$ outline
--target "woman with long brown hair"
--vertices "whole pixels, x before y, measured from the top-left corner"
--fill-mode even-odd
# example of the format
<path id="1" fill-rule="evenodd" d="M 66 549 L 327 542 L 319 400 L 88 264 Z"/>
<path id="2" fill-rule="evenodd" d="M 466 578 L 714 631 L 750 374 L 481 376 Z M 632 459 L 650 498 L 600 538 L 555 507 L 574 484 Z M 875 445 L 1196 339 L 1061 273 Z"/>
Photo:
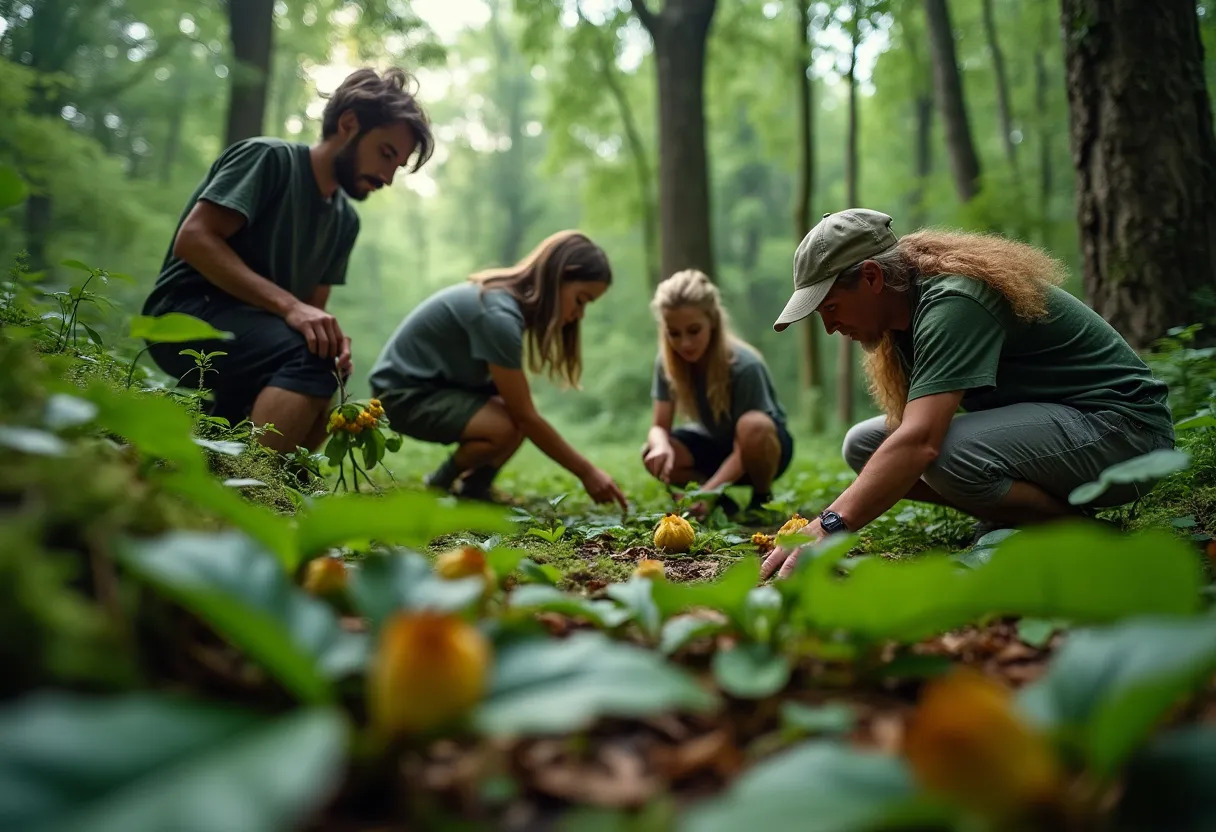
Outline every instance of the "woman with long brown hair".
<path id="1" fill-rule="evenodd" d="M 580 322 L 588 305 L 603 295 L 612 283 L 612 269 L 603 250 L 580 232 L 568 230 L 552 234 L 514 266 L 489 269 L 471 275 L 465 282 L 441 289 L 415 308 L 399 325 L 383 349 L 369 376 L 372 390 L 380 400 L 394 430 L 422 441 L 459 445 L 443 464 L 425 479 L 430 486 L 476 499 L 490 499 L 493 478 L 526 438 L 579 479 L 596 502 L 616 501 L 625 509 L 626 499 L 612 479 L 568 444 L 535 408 L 525 372 L 546 373 L 555 380 L 577 388 L 581 372 Z"/>
<path id="2" fill-rule="evenodd" d="M 1046 522 L 1132 501 L 1147 491 L 1152 483 L 1119 483 L 1085 506 L 1070 503 L 1071 492 L 1114 464 L 1173 445 L 1174 435 L 1166 388 L 1118 332 L 1080 300 L 1060 288 L 1064 269 L 1053 257 L 1029 245 L 992 234 L 923 230 L 898 239 L 891 231 L 891 216 L 867 209 L 852 209 L 826 216 L 803 240 L 794 256 L 794 292 L 775 324 L 777 331 L 817 311 L 828 333 L 841 332 L 864 346 L 871 389 L 884 414 L 854 426 L 845 437 L 843 455 L 859 477 L 804 530 L 814 537 L 859 529 L 905 498 L 952 506 L 979 518 L 978 529 Z M 796 558 L 778 547 L 765 562 L 762 574 L 789 574 Z"/>
<path id="3" fill-rule="evenodd" d="M 651 305 L 659 330 L 659 347 L 652 390 L 655 412 L 642 459 L 648 471 L 663 482 L 682 485 L 697 481 L 706 491 L 730 484 L 751 485 L 753 495 L 746 512 L 755 516 L 771 498 L 771 483 L 787 469 L 793 455 L 793 442 L 768 369 L 756 348 L 734 335 L 717 287 L 699 270 L 682 270 L 658 285 Z M 672 429 L 676 413 L 689 423 Z M 724 500 L 728 509 L 727 514 L 735 513 L 731 501 Z"/>

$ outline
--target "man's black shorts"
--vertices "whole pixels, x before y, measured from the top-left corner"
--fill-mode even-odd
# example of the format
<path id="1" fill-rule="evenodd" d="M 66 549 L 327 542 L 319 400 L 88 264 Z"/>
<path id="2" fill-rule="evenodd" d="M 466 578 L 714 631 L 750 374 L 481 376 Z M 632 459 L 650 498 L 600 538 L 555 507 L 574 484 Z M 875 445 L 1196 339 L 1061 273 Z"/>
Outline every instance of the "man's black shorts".
<path id="1" fill-rule="evenodd" d="M 275 314 L 246 304 L 217 288 L 213 287 L 204 293 L 162 295 L 154 309 L 146 309 L 145 314 L 157 315 L 169 312 L 182 312 L 206 321 L 219 330 L 233 333 L 234 339 L 150 345 L 149 352 L 156 364 L 182 386 L 195 388 L 199 386 L 198 370 L 192 357 L 179 354 L 182 349 L 193 349 L 202 352 L 222 351 L 228 354 L 214 358 L 203 385 L 214 393 L 215 401 L 211 414 L 224 417 L 234 424 L 249 416 L 255 400 L 263 389 L 272 386 L 314 397 L 330 398 L 338 388 L 334 359 L 318 357 L 309 351 L 304 336 Z"/>

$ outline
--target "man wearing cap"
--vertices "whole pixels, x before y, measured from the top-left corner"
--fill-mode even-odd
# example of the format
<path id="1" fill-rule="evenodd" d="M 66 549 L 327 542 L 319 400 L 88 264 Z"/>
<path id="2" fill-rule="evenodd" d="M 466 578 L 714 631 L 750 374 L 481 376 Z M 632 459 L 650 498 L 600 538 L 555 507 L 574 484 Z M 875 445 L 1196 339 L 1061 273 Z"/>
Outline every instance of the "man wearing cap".
<path id="1" fill-rule="evenodd" d="M 1068 494 L 1109 466 L 1173 444 L 1174 435 L 1166 388 L 1111 325 L 1059 286 L 1065 274 L 1060 262 L 1031 246 L 992 235 L 924 230 L 897 239 L 889 215 L 862 208 L 827 214 L 803 239 L 794 256 L 794 293 L 773 327 L 778 331 L 818 311 L 828 334 L 840 332 L 863 345 L 871 388 L 884 414 L 851 427 L 844 441 L 843 456 L 859 477 L 804 530 L 818 540 L 831 533 L 857 531 L 904 498 L 957 507 L 991 526 L 1018 526 L 1079 514 L 1080 508 L 1068 504 Z M 1088 510 L 1131 502 L 1152 486 L 1128 482 L 1107 490 Z M 764 562 L 762 576 L 790 574 L 799 553 L 775 549 Z"/>

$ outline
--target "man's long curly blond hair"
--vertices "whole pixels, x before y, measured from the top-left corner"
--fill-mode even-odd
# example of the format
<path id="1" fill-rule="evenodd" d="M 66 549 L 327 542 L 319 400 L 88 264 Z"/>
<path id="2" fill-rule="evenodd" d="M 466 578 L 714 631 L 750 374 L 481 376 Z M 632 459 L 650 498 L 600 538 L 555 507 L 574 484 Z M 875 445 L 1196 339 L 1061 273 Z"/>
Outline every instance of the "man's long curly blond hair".
<path id="1" fill-rule="evenodd" d="M 1062 283 L 1067 275 L 1063 264 L 1045 252 L 1030 245 L 990 234 L 953 231 L 922 230 L 902 237 L 895 249 L 871 259 L 882 268 L 885 286 L 904 293 L 915 283 L 924 283 L 947 275 L 959 275 L 981 281 L 1005 296 L 1018 320 L 1034 321 L 1047 313 L 1048 287 Z M 901 421 L 907 401 L 909 380 L 892 337 L 888 332 L 873 351 L 866 353 L 864 365 L 871 395 L 887 416 L 888 427 L 893 428 Z M 848 288 L 857 282 L 861 272 L 861 263 L 840 274 L 836 284 Z"/>

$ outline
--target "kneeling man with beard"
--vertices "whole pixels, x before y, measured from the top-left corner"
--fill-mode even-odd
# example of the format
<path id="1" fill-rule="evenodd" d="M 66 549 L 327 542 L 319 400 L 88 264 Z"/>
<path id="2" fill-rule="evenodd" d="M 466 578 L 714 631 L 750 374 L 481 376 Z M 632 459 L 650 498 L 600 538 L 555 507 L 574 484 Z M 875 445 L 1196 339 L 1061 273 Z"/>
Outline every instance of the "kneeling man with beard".
<path id="1" fill-rule="evenodd" d="M 332 286 L 344 283 L 349 256 L 359 231 L 359 220 L 349 200 L 360 200 L 393 181 L 396 172 L 412 160 L 416 172 L 430 156 L 434 142 L 426 116 L 409 89 L 411 78 L 398 68 L 382 74 L 363 68 L 349 75 L 330 97 L 322 116 L 321 139 L 311 146 L 262 136 L 236 142 L 221 154 L 186 205 L 155 286 L 142 309 L 147 316 L 181 311 L 234 334 L 234 340 L 151 345 L 149 351 L 160 368 L 183 384 L 199 383 L 193 360 L 179 354 L 183 348 L 221 352 L 205 382 L 215 395 L 212 413 L 235 423 L 248 417 L 255 425 L 273 424 L 278 433 L 266 431 L 261 442 L 283 453 L 301 446 L 314 451 L 324 440 L 327 414 L 340 374 L 350 375 L 350 341 L 326 306 Z"/>
<path id="2" fill-rule="evenodd" d="M 854 209 L 826 215 L 801 241 L 794 258 L 794 293 L 773 327 L 778 331 L 818 311 L 828 334 L 839 332 L 864 345 L 870 386 L 885 414 L 854 425 L 844 439 L 843 456 L 859 477 L 803 531 L 819 540 L 829 534 L 858 530 L 905 498 L 955 507 L 981 520 L 978 528 L 1028 525 L 1082 513 L 1066 499 L 1071 491 L 1112 465 L 1175 443 L 1166 388 L 1116 330 L 1085 304 L 1060 288 L 1065 271 L 1054 258 L 1030 246 L 992 235 L 924 230 L 898 238 L 891 231 L 892 217 L 872 210 Z M 1113 486 L 1086 510 L 1124 504 L 1147 492 L 1151 482 Z M 798 553 L 775 549 L 765 561 L 762 576 L 791 573 Z"/>

